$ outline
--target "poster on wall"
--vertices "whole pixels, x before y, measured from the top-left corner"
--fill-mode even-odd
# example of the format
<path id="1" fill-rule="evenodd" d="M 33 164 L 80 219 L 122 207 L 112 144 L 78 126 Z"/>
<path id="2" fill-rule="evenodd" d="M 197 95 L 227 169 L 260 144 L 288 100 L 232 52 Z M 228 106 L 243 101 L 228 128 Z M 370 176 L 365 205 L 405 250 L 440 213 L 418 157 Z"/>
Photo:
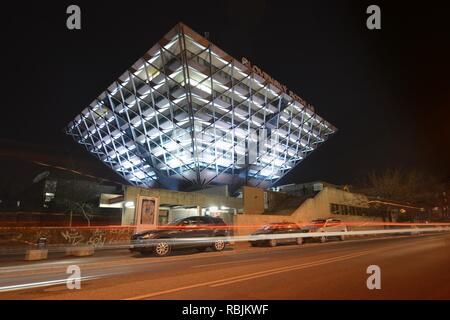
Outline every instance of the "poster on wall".
<path id="1" fill-rule="evenodd" d="M 137 196 L 137 204 L 135 213 L 137 218 L 135 218 L 137 230 L 152 228 L 157 226 L 159 221 L 159 197 Z"/>
<path id="2" fill-rule="evenodd" d="M 155 209 L 156 205 L 154 199 L 144 199 L 142 200 L 141 209 L 141 224 L 154 224 L 155 214 Z"/>

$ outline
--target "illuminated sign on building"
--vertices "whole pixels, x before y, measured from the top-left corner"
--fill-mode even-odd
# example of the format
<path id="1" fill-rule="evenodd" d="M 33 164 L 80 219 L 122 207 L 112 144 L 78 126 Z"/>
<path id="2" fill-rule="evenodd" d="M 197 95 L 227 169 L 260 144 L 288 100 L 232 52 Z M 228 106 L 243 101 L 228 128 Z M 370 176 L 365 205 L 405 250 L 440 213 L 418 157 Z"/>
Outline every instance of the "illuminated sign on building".
<path id="1" fill-rule="evenodd" d="M 252 64 L 247 58 L 243 57 L 241 61 L 242 61 L 242 64 L 249 68 L 254 72 L 263 78 L 267 81 L 271 83 L 278 88 L 303 105 L 308 107 L 312 110 L 314 110 L 314 107 L 308 103 L 303 99 L 292 91 L 288 89 L 288 87 L 282 84 L 278 81 L 274 79 L 269 75 L 265 72 L 261 70 L 258 66 Z"/>

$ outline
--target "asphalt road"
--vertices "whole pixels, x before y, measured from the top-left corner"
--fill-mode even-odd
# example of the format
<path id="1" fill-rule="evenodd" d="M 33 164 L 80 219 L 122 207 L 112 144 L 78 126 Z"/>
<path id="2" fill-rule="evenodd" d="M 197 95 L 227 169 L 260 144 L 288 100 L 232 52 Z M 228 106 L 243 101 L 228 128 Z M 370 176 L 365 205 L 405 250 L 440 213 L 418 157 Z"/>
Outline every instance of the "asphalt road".
<path id="1" fill-rule="evenodd" d="M 196 253 L 189 251 L 165 258 L 132 256 L 126 252 L 109 256 L 57 260 L 16 265 L 12 264 L 0 267 L 0 290 L 15 289 L 19 285 L 34 284 L 39 287 L 28 289 L 0 292 L 0 299 L 285 299 L 450 299 L 450 234 L 394 237 L 311 244 L 279 246 L 275 248 L 254 248 L 248 247 L 232 248 L 220 253 L 214 252 Z M 81 289 L 68 290 L 65 283 L 67 265 L 79 265 L 82 277 L 101 277 L 81 281 Z M 378 265 L 381 271 L 381 289 L 368 290 L 366 283 L 368 276 L 367 267 L 371 265 Z M 47 287 L 47 281 L 61 280 Z"/>

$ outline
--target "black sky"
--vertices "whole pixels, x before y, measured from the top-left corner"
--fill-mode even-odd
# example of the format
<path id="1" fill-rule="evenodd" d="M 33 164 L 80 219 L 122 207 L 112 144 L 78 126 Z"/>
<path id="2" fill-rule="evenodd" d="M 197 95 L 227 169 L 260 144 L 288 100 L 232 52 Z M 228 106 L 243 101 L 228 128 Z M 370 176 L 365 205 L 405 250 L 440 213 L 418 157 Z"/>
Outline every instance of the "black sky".
<path id="1" fill-rule="evenodd" d="M 355 1 L 209 1 L 205 2 L 183 1 L 76 1 L 82 11 L 82 31 L 66 30 L 66 7 L 73 2 L 59 1 L 17 2 L 7 7 L 3 5 L 1 27 L 2 100 L 1 105 L 0 138 L 52 145 L 57 149 L 79 149 L 61 132 L 64 126 L 180 20 L 200 33 L 209 32 L 211 41 L 237 59 L 245 57 L 315 106 L 318 113 L 338 128 L 339 132 L 290 173 L 282 182 L 295 182 L 319 179 L 335 183 L 350 183 L 370 171 L 396 167 L 421 169 L 446 177 L 450 176 L 450 23 L 444 2 L 423 2 L 417 5 L 410 1 L 390 3 L 376 1 L 382 12 L 382 30 L 371 31 L 366 28 L 366 7 L 373 2 Z"/>

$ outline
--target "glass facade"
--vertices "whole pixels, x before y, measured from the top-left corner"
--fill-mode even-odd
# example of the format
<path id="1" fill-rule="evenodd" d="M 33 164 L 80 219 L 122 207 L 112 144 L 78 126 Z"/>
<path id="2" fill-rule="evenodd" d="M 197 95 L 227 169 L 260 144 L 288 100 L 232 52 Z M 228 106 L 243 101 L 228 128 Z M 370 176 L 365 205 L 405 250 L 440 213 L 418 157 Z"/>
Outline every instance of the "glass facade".
<path id="1" fill-rule="evenodd" d="M 335 132 L 336 128 L 315 113 L 314 108 L 288 94 L 281 88 L 252 68 L 236 60 L 180 22 L 176 26 L 102 93 L 67 126 L 66 132 L 93 154 L 134 185 L 150 187 L 158 185 L 169 188 L 198 188 L 211 184 L 245 185 L 269 187 L 295 166 Z"/>

